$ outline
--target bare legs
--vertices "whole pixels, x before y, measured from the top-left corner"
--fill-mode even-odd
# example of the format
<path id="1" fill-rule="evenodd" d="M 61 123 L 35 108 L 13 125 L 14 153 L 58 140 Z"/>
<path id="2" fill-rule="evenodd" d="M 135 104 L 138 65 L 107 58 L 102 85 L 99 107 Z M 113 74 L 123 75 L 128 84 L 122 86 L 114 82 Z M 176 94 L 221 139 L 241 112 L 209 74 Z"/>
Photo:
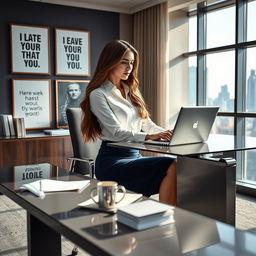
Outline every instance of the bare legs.
<path id="1" fill-rule="evenodd" d="M 177 165 L 176 161 L 173 161 L 171 165 L 169 167 L 166 175 L 163 179 L 160 186 L 159 193 L 159 200 L 164 203 L 170 204 L 175 206 L 176 205 L 177 195 L 177 186 L 176 169 L 176 165 Z"/>

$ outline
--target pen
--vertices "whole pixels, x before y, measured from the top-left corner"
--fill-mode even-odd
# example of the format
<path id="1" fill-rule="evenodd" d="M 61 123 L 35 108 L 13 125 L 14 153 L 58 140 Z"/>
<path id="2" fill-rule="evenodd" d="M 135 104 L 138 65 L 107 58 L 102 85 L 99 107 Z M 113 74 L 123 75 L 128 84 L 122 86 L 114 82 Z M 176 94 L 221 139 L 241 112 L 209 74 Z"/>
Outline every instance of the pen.
<path id="1" fill-rule="evenodd" d="M 43 199 L 45 197 L 45 193 L 43 191 L 42 184 L 42 180 L 40 180 L 39 185 L 40 183 L 40 188 L 39 195 L 38 196 Z"/>

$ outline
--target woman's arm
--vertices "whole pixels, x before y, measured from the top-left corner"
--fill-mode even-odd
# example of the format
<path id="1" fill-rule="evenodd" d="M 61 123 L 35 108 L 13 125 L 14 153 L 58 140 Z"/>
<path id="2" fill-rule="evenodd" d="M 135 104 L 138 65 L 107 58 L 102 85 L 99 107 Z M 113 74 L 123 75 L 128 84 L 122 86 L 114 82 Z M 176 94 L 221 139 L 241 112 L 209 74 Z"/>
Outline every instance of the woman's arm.
<path id="1" fill-rule="evenodd" d="M 90 104 L 91 110 L 95 116 L 96 116 L 101 126 L 102 130 L 103 136 L 108 137 L 109 137 L 109 140 L 116 141 L 144 141 L 147 134 L 148 133 L 142 132 L 136 132 L 124 129 L 123 129 L 121 124 L 110 107 L 104 94 L 104 93 L 99 90 L 95 90 L 91 92 L 90 97 Z"/>

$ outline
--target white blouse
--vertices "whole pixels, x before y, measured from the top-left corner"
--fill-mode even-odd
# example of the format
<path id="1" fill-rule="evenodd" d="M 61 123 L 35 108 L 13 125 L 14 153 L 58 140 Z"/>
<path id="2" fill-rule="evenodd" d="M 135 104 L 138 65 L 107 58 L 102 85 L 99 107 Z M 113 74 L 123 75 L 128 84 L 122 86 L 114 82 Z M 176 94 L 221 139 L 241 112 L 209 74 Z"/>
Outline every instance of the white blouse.
<path id="1" fill-rule="evenodd" d="M 145 140 L 145 136 L 149 133 L 157 133 L 166 130 L 156 125 L 150 118 L 146 119 L 141 119 L 137 109 L 132 103 L 129 96 L 129 88 L 127 85 L 123 84 L 125 92 L 126 98 L 122 97 L 120 90 L 107 79 L 100 87 L 92 91 L 90 95 L 90 104 L 91 110 L 96 117 L 102 129 L 101 139 L 111 141 L 131 141 L 140 142 Z"/>

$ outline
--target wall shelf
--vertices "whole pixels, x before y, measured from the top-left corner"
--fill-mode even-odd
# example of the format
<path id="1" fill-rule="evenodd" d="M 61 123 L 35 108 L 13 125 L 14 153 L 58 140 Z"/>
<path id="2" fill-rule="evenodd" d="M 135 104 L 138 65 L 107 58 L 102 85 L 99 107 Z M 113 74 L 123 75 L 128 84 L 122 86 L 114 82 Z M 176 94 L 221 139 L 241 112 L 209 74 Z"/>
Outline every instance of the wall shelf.
<path id="1" fill-rule="evenodd" d="M 22 165 L 44 163 L 50 163 L 57 166 L 62 167 L 68 169 L 69 164 L 66 160 L 67 157 L 73 156 L 73 152 L 72 147 L 70 136 L 56 135 L 47 135 L 43 133 L 37 133 L 35 134 L 29 134 L 25 137 L 0 137 L 0 167 L 5 167 L 17 165 Z"/>

